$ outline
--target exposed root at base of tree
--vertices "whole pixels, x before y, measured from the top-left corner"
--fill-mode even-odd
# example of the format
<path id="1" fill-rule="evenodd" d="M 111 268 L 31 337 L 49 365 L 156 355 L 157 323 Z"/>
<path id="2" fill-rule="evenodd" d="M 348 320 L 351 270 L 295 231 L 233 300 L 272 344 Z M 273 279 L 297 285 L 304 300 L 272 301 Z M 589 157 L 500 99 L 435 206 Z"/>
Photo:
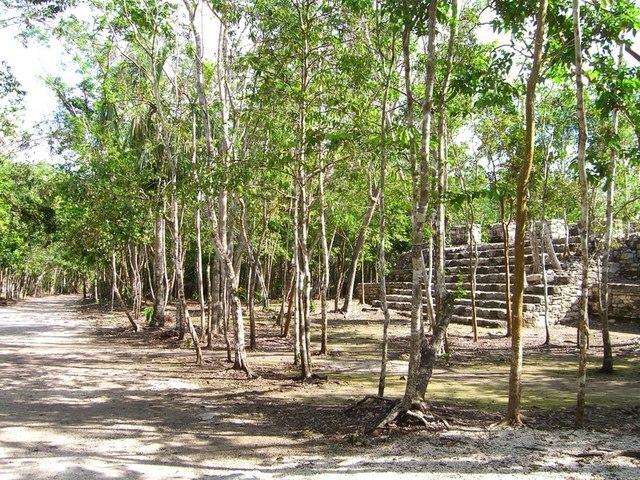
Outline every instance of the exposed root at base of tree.
<path id="1" fill-rule="evenodd" d="M 520 413 L 514 418 L 505 418 L 498 422 L 491 424 L 489 428 L 514 428 L 527 427 L 526 417 Z"/>
<path id="2" fill-rule="evenodd" d="M 369 402 L 386 402 L 391 404 L 395 404 L 396 400 L 388 398 L 378 396 L 374 395 L 367 395 L 354 403 L 345 409 L 345 412 L 350 412 Z"/>
<path id="3" fill-rule="evenodd" d="M 251 379 L 255 378 L 252 372 L 248 366 L 244 362 L 240 362 L 236 361 L 232 367 L 232 370 L 236 370 L 245 372 L 247 379 Z"/>
<path id="4" fill-rule="evenodd" d="M 385 417 L 373 430 L 385 429 L 395 425 L 409 425 L 418 423 L 427 429 L 433 431 L 442 431 L 450 428 L 449 423 L 442 417 L 430 410 L 425 402 L 412 402 L 409 408 L 403 406 L 402 402 L 398 402 Z"/>
<path id="5" fill-rule="evenodd" d="M 308 377 L 303 377 L 299 379 L 305 384 L 314 384 L 324 382 L 328 380 L 328 375 L 324 374 L 313 374 Z"/>

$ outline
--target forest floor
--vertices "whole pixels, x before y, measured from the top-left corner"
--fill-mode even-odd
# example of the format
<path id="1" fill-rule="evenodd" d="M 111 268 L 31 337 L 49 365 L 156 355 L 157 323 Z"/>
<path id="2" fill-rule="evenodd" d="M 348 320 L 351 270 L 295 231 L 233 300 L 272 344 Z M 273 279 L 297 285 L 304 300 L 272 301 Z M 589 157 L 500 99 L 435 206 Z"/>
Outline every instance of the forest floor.
<path id="1" fill-rule="evenodd" d="M 434 411 L 449 421 L 450 429 L 436 432 L 415 428 L 395 428 L 372 435 L 366 432 L 385 414 L 388 401 L 358 401 L 377 390 L 381 312 L 358 309 L 348 320 L 337 314 L 330 315 L 330 356 L 313 356 L 315 372 L 328 376 L 327 380 L 302 385 L 292 364 L 291 340 L 279 338 L 273 312 L 260 313 L 258 349 L 248 355 L 257 377 L 248 380 L 228 366 L 222 338 L 217 338 L 212 351 L 205 351 L 205 367 L 193 366 L 193 352 L 155 329 L 135 334 L 127 329 L 123 314 L 104 312 L 75 296 L 37 298 L 0 308 L 0 479 L 126 479 L 301 478 L 420 478 L 640 478 L 640 460 L 601 453 L 638 447 L 640 428 L 640 334 L 634 326 L 622 324 L 614 326 L 616 374 L 611 377 L 596 373 L 601 349 L 599 331 L 593 330 L 588 387 L 588 427 L 578 432 L 572 428 L 575 387 L 575 329 L 555 325 L 551 349 L 540 348 L 544 334 L 535 328 L 525 330 L 524 402 L 528 427 L 514 430 L 492 427 L 505 409 L 510 341 L 498 330 L 480 329 L 479 343 L 473 343 L 469 326 L 452 325 L 450 333 L 452 352 L 435 373 L 428 395 Z M 406 316 L 393 315 L 387 396 L 396 398 L 402 393 L 408 325 Z"/>

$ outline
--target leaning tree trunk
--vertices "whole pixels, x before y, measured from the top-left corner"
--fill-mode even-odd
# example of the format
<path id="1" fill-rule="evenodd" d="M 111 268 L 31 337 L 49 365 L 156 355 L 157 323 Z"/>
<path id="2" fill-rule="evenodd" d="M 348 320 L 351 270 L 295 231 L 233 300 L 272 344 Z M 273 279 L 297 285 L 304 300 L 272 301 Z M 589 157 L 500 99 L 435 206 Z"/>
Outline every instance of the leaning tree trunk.
<path id="1" fill-rule="evenodd" d="M 586 168 L 586 152 L 587 130 L 584 100 L 580 9 L 579 0 L 572 0 L 575 59 L 576 103 L 576 109 L 578 125 L 578 150 L 577 154 L 581 204 L 580 234 L 581 250 L 581 285 L 580 314 L 578 326 L 579 347 L 578 372 L 578 388 L 576 408 L 576 426 L 580 427 L 584 426 L 584 416 L 586 381 L 588 329 L 588 289 L 589 255 L 588 243 L 589 233 L 589 207 L 588 182 Z"/>
<path id="2" fill-rule="evenodd" d="M 515 256 L 512 333 L 512 350 L 509 383 L 509 398 L 506 416 L 504 422 L 511 425 L 522 425 L 521 413 L 522 367 L 523 353 L 522 338 L 523 316 L 523 305 L 526 276 L 525 269 L 525 236 L 528 208 L 528 192 L 534 157 L 534 147 L 535 97 L 543 56 L 545 28 L 548 0 L 540 0 L 536 16 L 536 27 L 534 39 L 534 48 L 531 71 L 527 83 L 525 106 L 525 156 L 520 168 L 517 185 L 517 191 L 515 207 L 515 215 L 516 227 L 514 243 Z"/>
<path id="3" fill-rule="evenodd" d="M 111 258 L 112 282 L 112 291 L 114 296 L 118 301 L 124 310 L 127 317 L 134 331 L 136 332 L 140 329 L 134 318 L 127 307 L 122 297 L 117 284 L 118 275 L 117 274 L 117 269 L 116 254 L 113 250 Z"/>
<path id="4" fill-rule="evenodd" d="M 176 319 L 178 330 L 178 339 L 184 338 L 184 328 L 186 325 L 192 340 L 196 354 L 196 365 L 202 365 L 202 356 L 197 333 L 189 315 L 184 286 L 184 261 L 182 239 L 178 201 L 176 196 L 177 164 L 177 159 L 173 161 L 172 170 L 172 187 L 173 189 L 171 202 L 172 210 L 172 226 L 174 246 L 174 267 L 176 282 Z"/>
<path id="5" fill-rule="evenodd" d="M 379 189 L 373 189 L 373 192 L 369 196 L 369 201 L 366 212 L 359 230 L 358 234 L 352 255 L 352 259 L 349 271 L 348 280 L 342 311 L 346 314 L 349 313 L 355 285 L 358 262 L 363 249 L 367 230 L 375 212 L 379 197 Z"/>
<path id="6" fill-rule="evenodd" d="M 558 271 L 562 271 L 562 265 L 559 260 L 556 254 L 550 229 L 548 222 L 544 221 L 542 227 L 542 247 L 543 251 L 546 251 L 547 256 L 547 260 L 551 265 L 554 270 Z"/>

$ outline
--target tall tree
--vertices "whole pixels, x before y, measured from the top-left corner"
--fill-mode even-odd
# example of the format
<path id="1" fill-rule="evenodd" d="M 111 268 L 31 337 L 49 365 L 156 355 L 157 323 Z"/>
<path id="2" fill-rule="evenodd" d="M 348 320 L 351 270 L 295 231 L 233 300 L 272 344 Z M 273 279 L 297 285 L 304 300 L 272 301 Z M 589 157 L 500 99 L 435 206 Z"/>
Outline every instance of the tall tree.
<path id="1" fill-rule="evenodd" d="M 525 237 L 527 220 L 529 185 L 534 158 L 535 120 L 535 107 L 536 89 L 540 76 L 540 70 L 542 65 L 548 0 L 539 0 L 535 20 L 534 48 L 531 68 L 527 82 L 525 105 L 525 150 L 518 177 L 515 207 L 515 219 L 516 227 L 514 241 L 515 258 L 513 302 L 513 315 L 511 328 L 512 336 L 512 344 L 511 363 L 509 381 L 509 398 L 505 421 L 509 425 L 521 425 L 522 364 L 523 352 L 522 340 L 524 291 L 526 278 L 525 265 Z"/>

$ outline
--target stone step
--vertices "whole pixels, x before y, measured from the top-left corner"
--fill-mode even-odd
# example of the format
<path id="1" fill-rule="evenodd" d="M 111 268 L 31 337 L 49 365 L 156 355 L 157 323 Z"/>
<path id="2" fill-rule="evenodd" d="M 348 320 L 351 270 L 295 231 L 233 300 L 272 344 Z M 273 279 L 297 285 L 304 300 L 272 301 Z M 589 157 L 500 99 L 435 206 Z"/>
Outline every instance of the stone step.
<path id="1" fill-rule="evenodd" d="M 412 275 L 412 270 L 403 269 L 401 270 L 394 270 L 386 277 L 390 281 L 411 281 Z M 486 265 L 478 266 L 476 270 L 476 275 L 493 274 L 504 274 L 504 264 L 501 265 Z M 469 268 L 467 264 L 444 268 L 447 275 L 468 275 Z M 515 268 L 512 263 L 509 270 L 513 274 Z"/>
<path id="2" fill-rule="evenodd" d="M 387 290 L 388 294 L 401 293 L 397 290 L 407 290 L 410 295 L 412 286 L 411 282 L 387 282 Z M 477 284 L 476 289 L 479 292 L 504 292 L 505 288 L 505 283 L 487 283 L 485 284 Z M 544 294 L 544 289 L 542 285 L 530 285 L 525 288 L 525 294 L 542 295 Z M 449 283 L 447 285 L 447 289 L 455 291 L 458 290 L 468 291 L 469 287 L 468 283 L 459 284 Z M 552 284 L 547 287 L 547 293 L 551 295 L 555 294 L 557 290 Z M 425 291 L 423 287 L 423 293 Z"/>
<path id="3" fill-rule="evenodd" d="M 476 284 L 506 284 L 506 275 L 503 273 L 491 273 L 489 274 L 476 274 Z M 459 274 L 457 275 L 447 275 L 445 278 L 447 283 L 468 285 L 470 281 L 468 274 Z M 527 281 L 529 285 L 536 285 L 542 283 L 542 274 L 527 274 Z M 550 273 L 548 275 L 547 281 L 548 285 L 558 283 L 555 279 L 564 279 L 561 281 L 568 281 L 568 276 L 561 276 Z M 512 274 L 510 279 L 512 286 L 515 280 Z"/>
<path id="4" fill-rule="evenodd" d="M 395 302 L 406 302 L 411 303 L 412 296 L 410 290 L 408 293 L 396 294 L 388 294 L 387 297 L 387 301 L 388 303 Z M 423 296 L 423 301 L 426 301 L 426 297 Z"/>
<path id="5" fill-rule="evenodd" d="M 506 320 L 506 313 L 505 309 L 501 308 L 492 308 L 476 307 L 476 316 L 478 317 L 495 320 Z M 453 310 L 455 315 L 465 316 L 470 317 L 472 310 L 470 306 L 464 305 L 455 305 Z"/>
<path id="6" fill-rule="evenodd" d="M 476 274 L 485 274 L 500 273 L 504 273 L 505 269 L 504 265 L 479 265 L 476 269 Z M 458 266 L 445 267 L 445 272 L 450 275 L 460 274 L 467 275 L 470 269 L 468 265 L 458 265 Z M 511 264 L 509 270 L 513 275 L 515 269 L 514 265 Z"/>
<path id="7" fill-rule="evenodd" d="M 476 304 L 478 307 L 493 308 L 503 308 L 506 312 L 506 305 L 503 292 L 483 291 L 476 291 Z M 411 303 L 412 294 L 410 289 L 398 289 L 387 294 L 387 302 L 406 302 Z M 536 310 L 538 306 L 542 305 L 544 301 L 543 295 L 537 295 L 525 294 L 524 301 L 525 310 Z M 464 296 L 456 299 L 455 302 L 458 305 L 471 305 L 470 292 L 466 292 Z M 423 296 L 423 302 L 427 301 L 426 296 Z"/>
<path id="8" fill-rule="evenodd" d="M 505 283 L 504 266 L 495 266 L 493 267 L 478 267 L 476 274 L 476 283 Z M 448 269 L 445 282 L 454 284 L 461 283 L 466 283 L 470 281 L 468 268 L 461 267 L 453 269 Z M 547 272 L 547 280 L 548 284 L 566 285 L 570 281 L 570 277 L 563 273 L 557 273 L 548 267 Z M 389 282 L 411 282 L 411 271 L 404 271 L 397 272 L 392 272 L 388 277 Z M 539 284 L 543 282 L 541 273 L 535 274 L 527 273 L 527 281 L 531 284 Z M 511 282 L 514 283 L 514 269 L 511 265 L 510 272 Z M 526 271 L 530 272 L 530 267 L 526 267 Z"/>
<path id="9" fill-rule="evenodd" d="M 504 255 L 502 250 L 494 249 L 496 250 L 486 250 L 478 253 L 479 260 L 486 259 L 484 260 L 495 259 L 503 259 Z M 469 255 L 466 250 L 464 251 L 457 251 L 446 254 L 445 258 L 447 262 L 454 261 L 459 261 L 463 260 L 468 262 Z M 532 253 L 531 247 L 525 247 L 525 258 L 526 263 L 531 263 Z M 579 251 L 579 245 L 572 245 L 570 247 L 570 252 L 573 256 Z M 515 261 L 515 253 L 513 249 L 509 250 L 510 261 Z M 563 251 L 556 249 L 556 253 L 561 259 Z"/>
<path id="10" fill-rule="evenodd" d="M 495 250 L 502 252 L 504 247 L 502 242 L 484 242 L 477 245 L 477 252 L 487 252 Z M 569 247 L 579 247 L 580 241 L 580 237 L 577 235 L 569 237 Z M 565 238 L 552 239 L 552 242 L 556 249 L 564 247 L 565 243 Z M 453 253 L 457 253 L 462 249 L 466 254 L 467 246 L 459 246 L 453 247 L 449 250 L 445 250 L 445 254 L 450 251 Z M 527 238 L 525 246 L 525 249 L 530 249 L 531 247 L 529 240 Z M 514 246 L 512 241 L 510 245 L 510 250 L 513 252 Z"/>
<path id="11" fill-rule="evenodd" d="M 478 266 L 504 266 L 504 256 L 494 257 L 486 257 L 478 256 Z M 446 263 L 446 267 L 467 266 L 469 261 L 467 256 L 463 256 L 465 257 L 447 259 Z M 527 265 L 531 263 L 532 259 L 532 255 L 525 255 L 525 262 Z M 514 266 L 515 258 L 512 253 L 509 258 L 510 264 Z"/>
<path id="12" fill-rule="evenodd" d="M 487 300 L 504 301 L 505 296 L 504 293 L 504 289 L 500 291 L 476 291 L 476 300 Z M 525 304 L 539 304 L 543 303 L 544 299 L 543 295 L 525 294 L 524 299 Z M 466 295 L 462 298 L 470 300 L 470 292 L 466 292 Z"/>
<path id="13" fill-rule="evenodd" d="M 505 288 L 505 283 L 486 283 L 480 284 L 480 283 L 476 285 L 476 291 L 491 292 L 504 292 Z M 525 294 L 542 295 L 544 294 L 544 287 L 541 285 L 530 285 L 525 288 Z M 461 289 L 467 292 L 470 288 L 468 283 L 463 284 L 459 284 L 451 285 L 456 289 Z M 552 285 L 548 285 L 547 292 L 550 295 L 554 295 L 557 291 L 556 287 Z M 513 290 L 513 284 L 512 286 L 512 292 Z"/>
<path id="14" fill-rule="evenodd" d="M 490 328 L 506 328 L 506 321 L 504 320 L 489 319 L 480 317 L 476 317 L 476 319 L 478 326 Z M 471 318 L 463 315 L 454 314 L 451 318 L 452 323 L 467 325 L 471 325 Z"/>
<path id="15" fill-rule="evenodd" d="M 476 308 L 495 308 L 503 310 L 506 314 L 506 303 L 504 299 L 500 300 L 493 300 L 480 298 L 476 298 Z M 528 302 L 525 300 L 523 307 L 524 311 L 539 311 L 541 303 L 535 302 Z M 471 298 L 461 298 L 456 300 L 456 305 L 463 305 L 471 308 Z M 533 297 L 537 298 L 536 296 Z"/>

